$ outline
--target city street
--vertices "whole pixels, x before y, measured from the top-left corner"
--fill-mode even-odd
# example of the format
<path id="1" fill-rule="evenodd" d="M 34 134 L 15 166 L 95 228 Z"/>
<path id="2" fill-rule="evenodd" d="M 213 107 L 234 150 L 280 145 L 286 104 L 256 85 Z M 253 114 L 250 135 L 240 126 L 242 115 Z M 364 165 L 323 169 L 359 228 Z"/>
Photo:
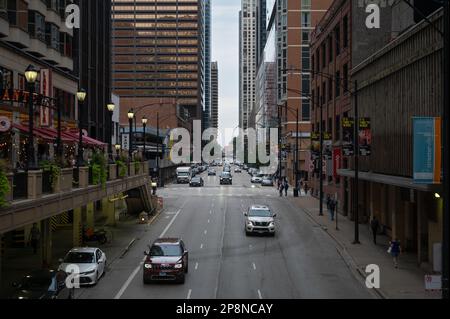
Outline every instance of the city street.
<path id="1" fill-rule="evenodd" d="M 338 253 L 335 244 L 325 232 L 309 219 L 305 213 L 297 209 L 285 198 L 280 198 L 276 189 L 271 187 L 252 186 L 249 175 L 244 171 L 240 173 L 233 173 L 233 186 L 219 186 L 219 176 L 206 176 L 206 172 L 200 175 L 205 179 L 205 186 L 201 188 L 191 188 L 187 185 L 166 185 L 166 188 L 158 190 L 158 195 L 164 197 L 164 210 L 148 227 L 143 236 L 137 240 L 128 253 L 107 265 L 107 272 L 96 286 L 78 289 L 76 298 L 89 299 L 106 299 L 113 298 L 130 299 L 148 299 L 247 298 L 251 299 L 304 298 L 369 298 L 373 296 L 352 274 Z M 142 275 L 144 252 L 153 241 L 160 237 L 181 237 L 186 244 L 189 254 L 189 272 L 183 285 L 162 282 L 144 285 Z M 277 232 L 275 237 L 255 236 L 246 237 L 244 230 L 244 220 L 243 211 L 253 204 L 267 205 L 276 213 Z M 217 166 L 217 173 L 222 169 Z"/>

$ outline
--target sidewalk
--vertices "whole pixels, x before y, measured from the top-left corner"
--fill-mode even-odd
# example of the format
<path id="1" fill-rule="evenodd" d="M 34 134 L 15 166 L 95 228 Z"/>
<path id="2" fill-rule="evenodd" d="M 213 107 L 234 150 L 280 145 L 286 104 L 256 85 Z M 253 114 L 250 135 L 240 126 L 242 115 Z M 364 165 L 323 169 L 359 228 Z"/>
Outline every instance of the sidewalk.
<path id="1" fill-rule="evenodd" d="M 370 264 L 377 264 L 380 268 L 380 274 L 381 288 L 375 290 L 379 298 L 400 299 L 412 298 L 415 299 L 435 299 L 441 297 L 440 292 L 426 292 L 424 286 L 424 277 L 426 273 L 418 267 L 416 255 L 409 253 L 404 253 L 400 256 L 398 269 L 394 268 L 393 261 L 391 257 L 387 252 L 389 244 L 389 237 L 382 235 L 377 236 L 377 245 L 374 244 L 372 235 L 368 225 L 362 224 L 359 225 L 359 234 L 361 245 L 356 245 L 352 244 L 354 237 L 354 222 L 341 215 L 338 216 L 338 230 L 336 230 L 336 222 L 331 220 L 325 204 L 324 205 L 324 216 L 319 216 L 319 200 L 310 196 L 303 196 L 295 198 L 289 197 L 290 201 L 302 210 L 316 223 L 334 239 L 338 245 L 337 249 L 347 264 L 364 284 L 366 275 L 365 270 L 366 266 Z"/>

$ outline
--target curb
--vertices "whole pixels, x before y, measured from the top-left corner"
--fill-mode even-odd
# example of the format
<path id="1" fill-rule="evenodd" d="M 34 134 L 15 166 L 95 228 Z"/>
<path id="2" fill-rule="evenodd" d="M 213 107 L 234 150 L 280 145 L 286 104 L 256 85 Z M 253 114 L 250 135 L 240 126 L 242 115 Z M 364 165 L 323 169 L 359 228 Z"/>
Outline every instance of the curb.
<path id="1" fill-rule="evenodd" d="M 334 235 L 329 232 L 326 226 L 321 224 L 314 218 L 312 213 L 308 209 L 303 207 L 298 207 L 303 210 L 311 221 L 316 224 L 334 240 L 337 245 L 336 249 L 341 258 L 350 270 L 355 279 L 359 282 L 365 287 L 365 283 L 366 277 L 365 275 L 357 265 L 354 259 L 347 251 L 345 247 Z M 378 299 L 389 299 L 386 294 L 379 289 L 368 289 L 373 296 Z M 292 201 L 288 201 L 293 205 L 296 205 Z"/>

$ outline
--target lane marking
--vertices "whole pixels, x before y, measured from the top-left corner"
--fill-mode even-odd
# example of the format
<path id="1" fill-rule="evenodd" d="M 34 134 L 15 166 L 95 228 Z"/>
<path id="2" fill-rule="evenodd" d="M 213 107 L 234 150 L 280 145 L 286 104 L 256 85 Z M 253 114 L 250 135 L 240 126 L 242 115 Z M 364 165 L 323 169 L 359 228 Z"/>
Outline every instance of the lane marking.
<path id="1" fill-rule="evenodd" d="M 210 219 L 208 219 L 208 223 L 210 223 Z"/>
<path id="2" fill-rule="evenodd" d="M 256 271 L 256 267 L 255 263 L 252 263 L 254 271 L 255 269 Z"/>
<path id="3" fill-rule="evenodd" d="M 262 296 L 261 292 L 258 288 L 258 295 L 259 299 L 263 299 Z"/>
<path id="4" fill-rule="evenodd" d="M 207 230 L 205 230 L 204 232 L 205 236 L 207 234 Z"/>
<path id="5" fill-rule="evenodd" d="M 249 248 L 251 250 L 253 248 L 251 244 L 250 243 Z"/>
<path id="6" fill-rule="evenodd" d="M 181 209 L 177 211 L 177 212 L 169 223 L 163 231 L 159 237 L 164 237 L 164 236 L 177 217 L 181 211 Z"/>
<path id="7" fill-rule="evenodd" d="M 191 297 L 192 289 L 189 289 L 187 297 L 187 299 L 190 299 Z"/>
<path id="8" fill-rule="evenodd" d="M 195 265 L 195 270 L 199 269 L 198 268 L 198 264 L 199 265 L 197 261 Z"/>
<path id="9" fill-rule="evenodd" d="M 133 272 L 129 277 L 125 283 L 119 291 L 114 298 L 115 299 L 120 299 L 123 294 L 139 271 L 144 263 L 144 262 L 146 258 L 145 256 L 143 259 Z"/>
<path id="10" fill-rule="evenodd" d="M 201 244 L 200 247 L 200 249 L 203 249 L 203 244 Z"/>
<path id="11" fill-rule="evenodd" d="M 210 215 L 212 215 L 212 210 L 210 210 Z"/>

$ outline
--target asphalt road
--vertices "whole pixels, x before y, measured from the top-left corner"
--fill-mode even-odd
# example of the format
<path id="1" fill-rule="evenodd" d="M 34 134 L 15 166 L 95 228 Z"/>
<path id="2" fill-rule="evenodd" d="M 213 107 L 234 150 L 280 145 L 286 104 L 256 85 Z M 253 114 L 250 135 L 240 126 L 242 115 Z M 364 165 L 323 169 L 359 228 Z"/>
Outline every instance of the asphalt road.
<path id="1" fill-rule="evenodd" d="M 302 211 L 296 208 L 285 198 L 280 198 L 275 188 L 258 186 L 252 187 L 249 175 L 245 171 L 233 174 L 233 186 L 219 186 L 219 177 L 202 175 L 205 181 L 205 188 L 190 188 L 186 185 L 169 185 L 157 194 L 164 197 L 165 210 L 153 222 L 125 256 L 108 265 L 108 271 L 96 286 L 77 290 L 77 298 L 126 299 L 176 299 L 247 298 L 251 299 L 306 298 L 372 298 L 372 294 L 355 278 L 338 253 L 334 242 L 322 229 L 315 226 Z M 189 251 L 189 272 L 184 285 L 165 283 L 144 285 L 142 277 L 143 253 L 149 244 L 159 237 L 182 237 Z M 252 204 L 268 204 L 277 214 L 277 233 L 275 237 L 245 236 L 244 227 L 243 211 Z"/>

